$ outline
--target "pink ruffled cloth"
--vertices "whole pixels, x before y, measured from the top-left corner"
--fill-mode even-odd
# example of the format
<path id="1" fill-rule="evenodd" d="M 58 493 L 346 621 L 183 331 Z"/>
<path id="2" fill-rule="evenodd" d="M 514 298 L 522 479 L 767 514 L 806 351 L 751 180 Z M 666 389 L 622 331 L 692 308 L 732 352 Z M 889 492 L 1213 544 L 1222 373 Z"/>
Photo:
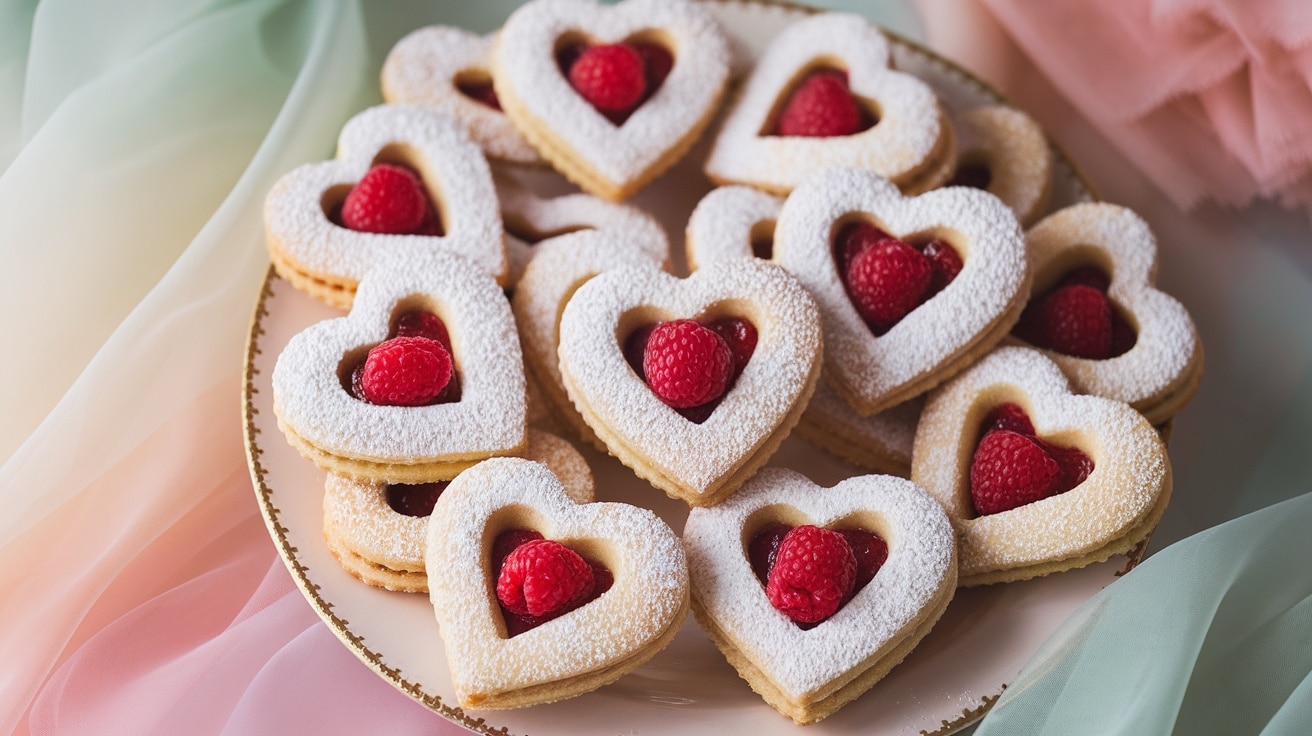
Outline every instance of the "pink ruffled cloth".
<path id="1" fill-rule="evenodd" d="M 1312 206 L 1312 3 L 1304 0 L 1144 0 L 1118 2 L 983 0 L 994 16 L 1048 78 L 1122 153 L 1183 209 L 1209 199 L 1228 205 L 1244 205 L 1258 198 L 1273 198 L 1289 206 Z"/>

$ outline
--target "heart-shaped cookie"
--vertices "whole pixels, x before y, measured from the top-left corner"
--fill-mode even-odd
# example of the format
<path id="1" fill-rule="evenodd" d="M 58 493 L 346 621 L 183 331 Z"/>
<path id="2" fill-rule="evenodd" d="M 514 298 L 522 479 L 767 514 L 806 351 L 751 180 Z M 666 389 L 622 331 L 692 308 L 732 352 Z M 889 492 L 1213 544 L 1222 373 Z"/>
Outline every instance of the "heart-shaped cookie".
<path id="1" fill-rule="evenodd" d="M 868 417 L 859 416 L 834 390 L 823 376 L 796 428 L 797 434 L 812 443 L 843 458 L 872 469 L 905 477 L 909 475 L 913 440 L 921 403 L 914 399 Z M 721 259 L 770 258 L 772 254 L 774 227 L 784 200 L 742 185 L 716 188 L 700 201 L 689 219 L 686 236 L 687 260 L 691 267 Z"/>
<path id="2" fill-rule="evenodd" d="M 774 260 L 787 269 L 816 297 L 824 319 L 827 376 L 837 391 L 863 416 L 871 415 L 921 394 L 964 368 L 1006 336 L 1022 310 L 1029 286 L 1029 270 L 1023 234 L 1013 213 L 992 194 L 961 186 L 905 198 L 891 182 L 869 171 L 839 168 L 826 170 L 805 180 L 786 200 L 775 228 Z M 959 259 L 959 272 L 942 289 L 907 314 L 877 337 L 852 302 L 835 260 L 836 239 L 850 226 L 865 226 L 914 246 L 918 241 L 945 242 Z"/>
<path id="3" fill-rule="evenodd" d="M 448 479 L 483 458 L 517 452 L 525 442 L 525 388 L 521 353 L 510 308 L 495 280 L 468 261 L 452 254 L 434 253 L 424 258 L 410 257 L 384 261 L 363 280 L 349 315 L 314 324 L 292 338 L 279 356 L 272 375 L 274 406 L 280 426 L 293 446 L 322 469 L 349 476 L 394 483 L 415 483 Z M 384 343 L 425 339 L 399 337 L 402 320 L 412 313 L 439 323 L 445 338 L 425 342 L 445 342 L 452 379 L 446 386 L 458 390 L 458 400 L 440 397 L 423 405 L 385 405 L 353 396 L 359 368 L 370 369 L 365 353 Z M 403 383 L 413 378 L 401 370 L 412 365 L 409 354 L 381 364 L 381 382 L 394 372 Z"/>
<path id="4" fill-rule="evenodd" d="M 517 322 L 527 370 L 554 415 L 586 441 L 603 451 L 607 448 L 595 435 L 575 409 L 567 394 L 559 365 L 558 351 L 560 318 L 567 302 L 586 281 L 605 271 L 630 267 L 660 269 L 665 253 L 656 258 L 635 244 L 608 231 L 596 232 L 584 231 L 555 238 L 536 247 L 537 252 L 518 283 L 512 299 L 512 308 Z"/>
<path id="5" fill-rule="evenodd" d="M 695 141 L 715 111 L 728 78 L 730 50 L 714 19 L 699 4 L 682 0 L 627 0 L 611 7 L 586 0 L 533 0 L 512 13 L 503 27 L 494 60 L 494 82 L 502 106 L 524 135 L 556 169 L 590 193 L 612 200 L 624 199 L 677 161 Z M 674 63 L 659 84 L 643 80 L 643 60 L 633 50 L 616 54 L 638 66 L 626 92 L 641 92 L 640 103 L 620 125 L 610 120 L 571 84 L 564 67 L 591 47 L 643 44 L 659 46 Z M 591 80 L 610 80 L 623 76 L 601 59 Z M 649 80 L 655 70 L 645 70 Z"/>
<path id="6" fill-rule="evenodd" d="M 1011 208 L 1023 226 L 1031 223 L 1040 215 L 1047 202 L 1052 178 L 1052 155 L 1050 147 L 1038 123 L 1021 111 L 1007 106 L 993 105 L 971 108 L 957 117 L 958 157 L 956 170 L 948 185 L 970 186 L 986 190 L 998 197 Z"/>
<path id="7" fill-rule="evenodd" d="M 769 458 L 799 419 L 820 375 L 822 343 L 818 310 L 809 293 L 781 268 L 761 261 L 743 259 L 710 263 L 683 280 L 649 267 L 607 271 L 584 284 L 569 301 L 560 320 L 558 353 L 564 386 L 579 413 L 614 456 L 669 495 L 695 506 L 712 505 L 734 491 Z M 656 395 L 666 379 L 678 387 L 692 386 L 704 376 L 702 358 L 733 360 L 733 347 L 711 347 L 711 357 L 691 353 L 695 346 L 720 344 L 707 326 L 729 317 L 748 321 L 757 335 L 754 351 L 710 406 L 714 409 L 698 423 L 677 411 L 672 399 Z M 635 335 L 654 325 L 639 360 L 647 374 L 659 366 L 660 376 L 639 377 L 625 353 Z M 672 325 L 666 353 L 653 348 L 668 325 Z"/>
<path id="8" fill-rule="evenodd" d="M 1189 401 L 1202 379 L 1204 358 L 1196 327 L 1184 305 L 1154 287 L 1157 263 L 1157 244 L 1148 224 L 1131 210 L 1104 202 L 1074 205 L 1045 218 L 1026 234 L 1034 272 L 1033 296 L 1017 331 L 1059 365 L 1076 391 L 1093 394 L 1129 403 L 1156 425 L 1168 420 Z M 1085 309 L 1101 313 L 1107 348 L 1105 353 L 1078 351 L 1086 336 L 1054 334 L 1062 314 L 1083 313 Z M 1073 285 L 1083 296 L 1072 296 L 1069 281 L 1091 276 L 1089 283 Z M 1114 334 L 1119 326 L 1134 333 L 1124 338 Z M 1062 352 L 1073 348 L 1085 356 Z M 1103 291 L 1103 298 L 1088 290 Z"/>
<path id="9" fill-rule="evenodd" d="M 969 586 L 1025 579 L 1095 563 L 1131 549 L 1149 536 L 1167 505 L 1171 489 L 1171 470 L 1163 442 L 1144 417 L 1124 403 L 1098 397 L 1073 394 L 1059 368 L 1036 350 L 1003 346 L 928 397 L 916 435 L 911 479 L 929 491 L 945 508 L 959 532 L 960 585 Z M 1093 467 L 1083 469 L 1084 479 L 1069 490 L 995 513 L 977 514 L 972 488 L 1003 474 L 1029 478 L 1038 472 L 1023 448 L 1007 451 L 1004 462 L 990 468 L 976 468 L 977 445 L 982 447 L 991 414 L 1004 405 L 1014 405 L 1030 423 L 1031 432 L 1051 453 L 1079 451 Z"/>
<path id="10" fill-rule="evenodd" d="M 294 286 L 332 305 L 349 309 L 359 281 L 382 259 L 392 253 L 421 255 L 442 252 L 459 254 L 498 279 L 504 279 L 507 268 L 496 198 L 489 168 L 479 148 L 468 139 L 461 126 L 438 111 L 415 106 L 385 105 L 365 110 L 348 121 L 339 138 L 337 160 L 300 166 L 282 177 L 267 195 L 264 212 L 267 248 L 276 271 Z M 355 186 L 377 164 L 397 164 L 411 168 L 422 181 L 441 226 L 442 235 L 392 234 L 352 230 L 332 219 Z"/>
<path id="11" fill-rule="evenodd" d="M 772 706 L 798 723 L 811 723 L 824 718 L 865 692 L 908 654 L 938 620 L 952 598 L 956 585 L 955 539 L 951 524 L 935 500 L 909 481 L 889 476 L 853 476 L 831 488 L 822 488 L 789 469 L 766 468 L 744 486 L 741 491 L 719 506 L 691 511 L 683 535 L 692 586 L 692 607 L 699 624 L 744 679 Z M 781 522 L 791 526 L 807 524 L 836 529 L 861 528 L 879 535 L 887 544 L 887 558 L 872 579 L 831 616 L 808 631 L 773 606 L 755 573 L 747 547 L 765 526 Z"/>
<path id="12" fill-rule="evenodd" d="M 489 158 L 520 164 L 536 165 L 544 163 L 536 151 L 522 136 L 501 110 L 493 86 L 491 73 L 492 55 L 497 37 L 495 33 L 481 36 L 456 27 L 430 26 L 415 30 L 398 41 L 385 60 L 381 73 L 382 93 L 387 102 L 431 106 L 458 121 Z"/>
<path id="13" fill-rule="evenodd" d="M 426 564 L 430 594 L 441 633 L 454 688 L 462 706 L 478 708 L 510 708 L 563 699 L 593 690 L 628 673 L 670 643 L 688 612 L 688 581 L 685 557 L 678 538 L 666 524 L 648 510 L 617 503 L 575 504 L 547 467 L 521 459 L 502 458 L 487 461 L 460 475 L 440 498 L 428 526 Z M 529 529 L 602 563 L 614 578 L 612 586 L 593 601 L 529 630 L 507 638 L 507 624 L 500 613 L 491 561 L 493 543 L 503 531 Z"/>
<path id="14" fill-rule="evenodd" d="M 910 194 L 935 188 L 949 177 L 956 159 L 953 129 L 931 88 L 916 77 L 890 69 L 890 46 L 884 35 L 865 18 L 853 14 L 825 13 L 791 24 L 770 43 L 743 85 L 741 96 L 726 116 L 704 170 L 717 183 L 741 183 L 784 195 L 797 186 L 807 175 L 836 165 L 867 169 L 889 178 Z M 791 99 L 817 70 L 830 70 L 843 75 L 863 114 L 874 124 L 850 135 L 779 135 L 779 122 Z M 828 93 L 804 104 L 818 108 L 836 93 Z"/>
<path id="15" fill-rule="evenodd" d="M 606 201 L 590 195 L 580 193 L 551 197 L 541 197 L 509 176 L 498 176 L 496 180 L 502 218 L 506 232 L 506 246 L 510 270 L 508 285 L 513 288 L 518 282 L 528 264 L 548 241 L 569 233 L 588 230 L 606 232 L 613 235 L 616 242 L 622 243 L 616 249 L 625 249 L 632 245 L 658 263 L 664 264 L 669 248 L 668 237 L 659 223 L 650 215 L 636 207 Z"/>
<path id="16" fill-rule="evenodd" d="M 391 484 L 348 477 L 330 473 L 326 477 L 323 507 L 325 541 L 329 550 L 347 572 L 368 584 L 399 592 L 427 592 L 427 578 L 424 562 L 426 530 L 435 503 L 450 483 L 446 481 L 418 484 Z M 566 441 L 546 432 L 530 429 L 523 458 L 544 464 L 562 483 L 568 496 L 578 504 L 594 501 L 595 490 L 593 477 L 585 459 Z"/>

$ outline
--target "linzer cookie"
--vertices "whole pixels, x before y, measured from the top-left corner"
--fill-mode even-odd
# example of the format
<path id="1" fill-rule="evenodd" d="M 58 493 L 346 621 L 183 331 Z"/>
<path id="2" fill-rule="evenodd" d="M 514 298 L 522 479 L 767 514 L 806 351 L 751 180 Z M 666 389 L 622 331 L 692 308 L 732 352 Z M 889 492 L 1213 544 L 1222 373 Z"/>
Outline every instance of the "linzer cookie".
<path id="1" fill-rule="evenodd" d="M 493 86 L 491 74 L 492 53 L 496 42 L 496 33 L 481 36 L 458 28 L 429 25 L 403 37 L 392 49 L 383 65 L 381 77 L 383 98 L 392 103 L 423 105 L 438 109 L 460 123 L 489 158 L 520 164 L 544 164 L 536 151 L 522 136 L 502 111 Z"/>
<path id="2" fill-rule="evenodd" d="M 809 174 L 839 165 L 862 168 L 884 176 L 912 195 L 939 186 L 951 176 L 955 162 L 955 140 L 951 124 L 931 88 L 914 76 L 891 69 L 889 43 L 882 33 L 863 17 L 829 12 L 790 24 L 770 43 L 743 85 L 741 94 L 726 116 L 704 170 L 714 182 L 746 184 L 782 195 L 792 190 Z"/>
<path id="3" fill-rule="evenodd" d="M 716 110 L 729 74 L 729 51 L 725 38 L 706 10 L 689 0 L 627 0 L 611 7 L 587 0 L 533 0 L 512 13 L 503 27 L 494 60 L 494 86 L 502 106 L 523 134 L 558 171 L 592 194 L 611 200 L 625 199 L 678 160 L 695 141 Z"/>
<path id="4" fill-rule="evenodd" d="M 506 236 L 506 245 L 510 268 L 509 286 L 513 288 L 517 284 L 530 260 L 539 252 L 544 242 L 572 232 L 598 231 L 610 234 L 617 243 L 616 250 L 633 246 L 662 265 L 668 255 L 668 237 L 659 223 L 647 213 L 633 206 L 610 202 L 582 193 L 564 195 L 556 197 L 541 197 L 509 176 L 498 176 L 496 182 Z"/>
<path id="5" fill-rule="evenodd" d="M 480 150 L 454 121 L 437 111 L 414 106 L 386 105 L 368 109 L 350 119 L 340 134 L 337 160 L 304 165 L 284 175 L 267 195 L 264 212 L 267 247 L 276 272 L 295 287 L 334 306 L 349 308 L 360 280 L 382 259 L 391 255 L 420 257 L 440 252 L 461 255 L 495 278 L 503 279 L 507 269 L 496 197 L 489 168 Z"/>
<path id="6" fill-rule="evenodd" d="M 818 310 L 808 292 L 781 268 L 758 260 L 715 261 L 682 280 L 650 267 L 609 270 L 582 285 L 565 307 L 559 326 L 559 366 L 567 393 L 584 420 L 613 455 L 664 492 L 695 506 L 713 505 L 734 491 L 770 457 L 798 420 L 820 375 L 822 343 Z"/>
<path id="7" fill-rule="evenodd" d="M 521 459 L 502 458 L 487 461 L 460 475 L 439 499 L 428 526 L 426 560 L 429 587 L 456 695 L 462 707 L 483 709 L 519 707 L 574 697 L 616 680 L 649 659 L 671 641 L 689 611 L 687 564 L 679 540 L 668 526 L 649 510 L 618 503 L 575 504 L 547 467 Z"/>
<path id="8" fill-rule="evenodd" d="M 837 168 L 808 177 L 785 201 L 775 230 L 774 257 L 815 296 L 824 319 L 827 379 L 861 416 L 872 415 L 921 394 L 967 366 L 1006 336 L 1022 311 L 1030 284 L 1024 237 L 1013 213 L 995 196 L 972 188 L 952 187 L 905 198 L 890 181 L 868 171 Z"/>
<path id="9" fill-rule="evenodd" d="M 525 443 L 525 387 L 521 354 L 509 305 L 493 278 L 458 256 L 438 252 L 425 258 L 405 258 L 380 264 L 363 281 L 349 315 L 314 324 L 292 338 L 279 356 L 272 375 L 275 414 L 291 445 L 321 468 L 345 476 L 391 483 L 418 483 L 447 479 L 486 457 L 516 453 Z"/>
<path id="10" fill-rule="evenodd" d="M 765 702 L 800 724 L 813 723 L 830 715 L 868 690 L 909 654 L 942 615 L 953 596 L 957 580 L 954 530 L 939 503 L 911 482 L 890 476 L 858 476 L 824 489 L 789 469 L 765 468 L 739 492 L 717 507 L 691 510 L 683 536 L 692 587 L 692 609 L 702 629 Z"/>
<path id="11" fill-rule="evenodd" d="M 983 106 L 968 110 L 957 119 L 958 145 L 958 163 L 952 179 L 946 183 L 950 186 L 969 186 L 985 190 L 998 197 L 1014 211 L 1021 224 L 1031 224 L 1042 212 L 1047 202 L 1052 180 L 1052 153 L 1041 128 L 1036 121 L 1017 109 L 1004 106 Z"/>
<path id="12" fill-rule="evenodd" d="M 1099 397 L 1073 394 L 1058 366 L 1033 349 L 1003 346 L 929 396 L 917 430 L 911 479 L 929 491 L 946 509 L 959 533 L 960 585 L 969 586 L 1026 579 L 1088 565 L 1128 551 L 1145 540 L 1157 524 L 1169 500 L 1173 478 L 1164 445 L 1150 423 L 1127 404 Z"/>
<path id="13" fill-rule="evenodd" d="M 1157 243 L 1146 221 L 1128 209 L 1102 202 L 1071 206 L 1045 218 L 1026 235 L 1036 279 L 1032 298 L 1013 334 L 1025 342 L 1042 349 L 1068 376 L 1075 390 L 1130 403 L 1156 425 L 1168 420 L 1186 404 L 1201 382 L 1204 361 L 1202 347 L 1192 319 L 1182 303 L 1154 288 L 1157 264 Z"/>
<path id="14" fill-rule="evenodd" d="M 348 573 L 371 585 L 399 592 L 427 592 L 427 576 L 424 564 L 426 530 L 436 501 L 449 485 L 448 481 L 413 484 L 392 484 L 329 474 L 325 483 L 324 508 L 324 537 L 330 551 Z M 521 455 L 526 459 L 544 464 L 562 483 L 567 495 L 578 504 L 594 501 L 594 481 L 586 461 L 568 442 L 548 433 L 530 429 L 528 444 Z"/>
<path id="15" fill-rule="evenodd" d="M 797 435 L 838 456 L 868 468 L 905 477 L 909 475 L 913 440 L 921 402 L 912 400 L 869 417 L 861 417 L 840 397 L 823 376 L 796 428 Z M 743 185 L 716 188 L 700 201 L 689 220 L 686 239 L 687 259 L 692 267 L 722 259 L 771 258 L 773 250 L 773 231 L 783 200 Z"/>

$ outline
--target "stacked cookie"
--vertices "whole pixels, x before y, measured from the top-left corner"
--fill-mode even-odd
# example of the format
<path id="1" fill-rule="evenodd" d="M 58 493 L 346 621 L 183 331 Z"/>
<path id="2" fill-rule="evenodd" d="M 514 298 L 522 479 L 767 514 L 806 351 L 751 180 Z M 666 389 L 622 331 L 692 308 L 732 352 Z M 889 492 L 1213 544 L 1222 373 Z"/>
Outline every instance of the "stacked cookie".
<path id="1" fill-rule="evenodd" d="M 958 587 L 1025 579 L 1100 561 L 1143 542 L 1170 498 L 1170 466 L 1153 424 L 1167 421 L 1192 395 L 1202 372 L 1196 332 L 1180 304 L 1154 289 L 1155 245 L 1144 223 L 1124 208 L 1086 204 L 1052 214 L 1026 233 L 1021 226 L 1043 213 L 1051 176 L 1051 152 L 1034 122 L 1007 107 L 950 111 L 923 81 L 891 67 L 888 40 L 859 16 L 819 14 L 785 29 L 726 101 L 730 44 L 702 6 L 682 0 L 629 0 L 610 7 L 585 0 L 532 0 L 489 37 L 448 28 L 420 28 L 395 46 L 382 71 L 386 104 L 360 113 L 343 128 L 337 159 L 290 171 L 269 194 L 265 216 L 270 257 L 278 273 L 307 294 L 350 313 L 312 326 L 288 342 L 273 373 L 274 409 L 290 444 L 325 471 L 324 534 L 329 550 L 355 578 L 388 590 L 429 593 L 460 704 L 475 708 L 513 708 L 587 693 L 633 670 L 668 644 L 689 612 L 756 693 L 797 723 L 817 722 L 861 695 L 908 655 L 942 615 Z M 672 275 L 667 234 L 651 215 L 623 202 L 687 154 L 720 114 L 703 171 L 717 185 L 686 218 L 689 276 Z M 692 507 L 682 538 L 647 508 L 597 501 L 588 464 L 570 439 L 608 453 L 663 493 Z M 803 439 L 868 469 L 829 489 L 767 464 L 795 427 Z M 585 191 L 566 194 L 547 166 Z"/>

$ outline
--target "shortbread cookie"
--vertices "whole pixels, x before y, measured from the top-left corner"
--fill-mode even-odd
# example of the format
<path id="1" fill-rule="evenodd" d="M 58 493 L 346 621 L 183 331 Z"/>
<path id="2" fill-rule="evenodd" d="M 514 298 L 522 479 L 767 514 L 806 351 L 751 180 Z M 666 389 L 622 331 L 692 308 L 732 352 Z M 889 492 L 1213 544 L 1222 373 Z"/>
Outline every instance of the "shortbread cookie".
<path id="1" fill-rule="evenodd" d="M 324 537 L 330 551 L 348 573 L 368 584 L 399 592 L 427 592 L 427 577 L 424 561 L 426 531 L 434 505 L 450 482 L 444 481 L 422 484 L 391 484 L 328 474 L 325 484 L 324 507 Z M 586 460 L 566 441 L 548 433 L 530 429 L 522 457 L 545 465 L 560 479 L 568 496 L 578 504 L 594 501 L 594 481 Z"/>
<path id="2" fill-rule="evenodd" d="M 914 399 L 869 417 L 861 417 L 839 397 L 823 376 L 796 428 L 797 435 L 838 456 L 871 469 L 904 477 L 909 476 L 912 447 L 921 402 Z M 768 260 L 772 257 L 774 228 L 783 200 L 747 186 L 729 186 L 715 189 L 700 201 L 690 217 L 686 237 L 687 259 L 692 269 L 715 260 L 758 257 Z"/>
<path id="3" fill-rule="evenodd" d="M 985 190 L 995 195 L 1011 208 L 1023 226 L 1032 223 L 1042 212 L 1047 203 L 1052 180 L 1052 153 L 1041 127 L 1029 116 L 1017 109 L 1005 106 L 982 106 L 968 110 L 957 118 L 958 156 L 956 171 L 947 186 L 969 186 Z"/>
<path id="4" fill-rule="evenodd" d="M 348 121 L 339 138 L 337 160 L 300 166 L 281 178 L 267 196 L 264 211 L 266 242 L 275 271 L 297 288 L 336 307 L 349 308 L 360 279 L 384 257 L 393 254 L 421 256 L 440 252 L 461 255 L 498 280 L 505 277 L 507 268 L 496 198 L 489 168 L 478 146 L 471 142 L 460 125 L 438 111 L 417 106 L 385 105 L 365 110 Z M 415 198 L 416 191 L 431 212 L 422 229 L 408 229 L 415 234 L 354 230 L 343 224 L 342 209 L 355 192 L 367 217 L 376 223 L 396 211 L 395 197 Z M 384 186 L 357 192 L 357 185 L 380 164 L 401 168 L 398 177 L 419 177 L 409 189 Z"/>
<path id="5" fill-rule="evenodd" d="M 560 320 L 558 353 L 564 385 L 578 412 L 611 453 L 666 494 L 695 506 L 713 505 L 734 491 L 769 458 L 799 419 L 820 376 L 822 343 L 818 310 L 808 292 L 781 268 L 755 259 L 715 261 L 682 280 L 650 267 L 610 270 L 583 284 L 569 301 Z"/>
<path id="6" fill-rule="evenodd" d="M 858 167 L 885 176 L 911 195 L 937 187 L 949 178 L 955 163 L 955 139 L 950 121 L 931 88 L 914 76 L 890 69 L 890 46 L 884 35 L 866 19 L 855 14 L 825 13 L 797 21 L 780 32 L 758 60 L 719 131 L 704 170 L 714 182 L 747 184 L 778 194 L 787 194 L 810 174 L 836 166 Z"/>
<path id="7" fill-rule="evenodd" d="M 818 722 L 864 693 L 904 659 L 937 622 L 953 597 L 957 580 L 954 530 L 939 503 L 911 482 L 889 476 L 858 476 L 824 489 L 791 470 L 768 467 L 751 480 L 734 497 L 711 509 L 693 509 L 683 530 L 692 587 L 692 608 L 700 626 L 743 677 L 770 705 L 800 724 Z"/>
<path id="8" fill-rule="evenodd" d="M 1023 341 L 1040 348 L 1063 369 L 1075 390 L 1130 403 L 1156 425 L 1165 422 L 1186 404 L 1202 380 L 1204 358 L 1196 327 L 1184 305 L 1156 289 L 1157 243 L 1147 223 L 1131 210 L 1103 202 L 1074 205 L 1045 218 L 1026 235 L 1034 270 L 1034 294 L 1014 333 Z"/>
<path id="9" fill-rule="evenodd" d="M 654 258 L 631 242 L 610 232 L 589 232 L 585 231 L 562 236 L 536 246 L 538 253 L 525 270 L 512 298 L 512 307 L 518 326 L 527 371 L 533 378 L 553 418 L 572 429 L 579 437 L 604 452 L 606 448 L 579 415 L 567 393 L 559 366 L 558 350 L 560 318 L 567 302 L 586 281 L 605 271 L 628 267 L 644 267 L 659 270 L 664 257 Z"/>
<path id="10" fill-rule="evenodd" d="M 578 193 L 554 197 L 540 197 L 509 176 L 498 176 L 496 181 L 505 231 L 510 274 L 507 284 L 511 289 L 517 284 L 529 262 L 545 242 L 568 233 L 589 230 L 607 232 L 626 247 L 632 245 L 658 263 L 664 263 L 669 249 L 668 237 L 662 227 L 652 216 L 633 206 L 606 201 L 590 195 Z"/>
<path id="11" fill-rule="evenodd" d="M 664 171 L 687 151 L 713 116 L 729 76 L 728 44 L 712 17 L 699 4 L 685 0 L 627 0 L 611 7 L 588 0 L 533 0 L 516 10 L 505 22 L 495 54 L 494 81 L 502 106 L 524 135 L 557 170 L 590 193 L 611 200 L 623 200 Z"/>
<path id="12" fill-rule="evenodd" d="M 827 377 L 836 390 L 861 415 L 868 416 L 901 403 L 929 389 L 966 367 L 1007 335 L 1022 310 L 1030 283 L 1024 236 L 1012 212 L 992 194 L 958 186 L 905 198 L 890 181 L 868 171 L 837 167 L 807 178 L 785 201 L 774 233 L 774 261 L 785 267 L 817 298 L 824 320 Z"/>
<path id="13" fill-rule="evenodd" d="M 570 698 L 614 681 L 649 659 L 671 641 L 688 613 L 688 581 L 685 555 L 674 532 L 651 511 L 619 503 L 574 504 L 547 467 L 521 459 L 502 458 L 488 461 L 460 475 L 440 498 L 428 526 L 426 564 L 430 591 L 456 695 L 462 707 L 485 709 L 518 707 Z M 536 559 L 568 572 L 547 583 L 534 575 L 530 562 Z M 566 602 L 540 614 L 515 612 L 521 606 L 533 611 L 549 602 Z"/>
<path id="14" fill-rule="evenodd" d="M 1162 440 L 1143 416 L 1124 403 L 1098 397 L 1073 394 L 1058 366 L 1033 349 L 1003 346 L 929 396 L 917 431 L 911 479 L 926 488 L 946 509 L 959 533 L 960 585 L 970 586 L 1026 579 L 1088 565 L 1131 550 L 1150 535 L 1168 504 L 1172 483 L 1171 468 Z"/>
<path id="15" fill-rule="evenodd" d="M 314 324 L 292 338 L 279 356 L 271 378 L 279 427 L 298 451 L 324 470 L 352 477 L 394 483 L 414 483 L 448 479 L 483 458 L 519 452 L 525 441 L 525 388 L 521 353 L 510 308 L 496 282 L 466 259 L 439 252 L 424 258 L 412 257 L 383 262 L 364 279 L 349 315 Z"/>
<path id="16" fill-rule="evenodd" d="M 438 109 L 460 123 L 489 158 L 518 164 L 539 165 L 544 163 L 536 151 L 522 136 L 502 111 L 493 86 L 491 72 L 492 53 L 496 42 L 496 33 L 481 36 L 458 28 L 442 26 L 429 26 L 411 32 L 395 45 L 384 62 L 381 77 L 383 98 L 391 103 L 423 105 Z"/>

